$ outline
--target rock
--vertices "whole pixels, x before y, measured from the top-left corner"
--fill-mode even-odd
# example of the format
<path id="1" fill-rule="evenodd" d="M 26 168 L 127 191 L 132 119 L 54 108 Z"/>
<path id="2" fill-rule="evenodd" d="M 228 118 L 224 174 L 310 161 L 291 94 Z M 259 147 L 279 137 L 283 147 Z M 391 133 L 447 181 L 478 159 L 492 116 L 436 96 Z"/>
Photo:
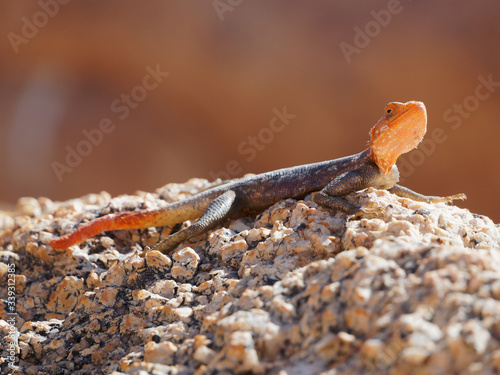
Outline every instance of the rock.
<path id="1" fill-rule="evenodd" d="M 353 374 L 385 374 L 496 373 L 500 368 L 500 228 L 489 219 L 454 206 L 416 202 L 371 188 L 348 197 L 353 203 L 384 208 L 377 218 L 372 215 L 346 220 L 346 215 L 316 206 L 311 195 L 302 200 L 286 199 L 254 216 L 234 219 L 206 234 L 184 242 L 169 256 L 152 250 L 144 257 L 139 256 L 143 249 L 166 237 L 172 228 L 107 232 L 65 251 L 54 251 L 47 243 L 53 236 L 71 231 L 79 222 L 90 220 L 98 215 L 143 207 L 155 209 L 209 187 L 207 181 L 194 179 L 185 184 L 169 184 L 154 193 L 112 198 L 106 192 L 59 203 L 44 199 L 22 198 L 14 212 L 0 212 L 0 285 L 11 285 L 18 315 L 7 315 L 8 289 L 0 289 L 0 322 L 1 358 L 9 358 L 8 344 L 14 342 L 14 373 L 100 374 L 105 373 L 160 373 Z M 0 367 L 4 374 L 8 369 L 8 361 L 1 360 Z"/>

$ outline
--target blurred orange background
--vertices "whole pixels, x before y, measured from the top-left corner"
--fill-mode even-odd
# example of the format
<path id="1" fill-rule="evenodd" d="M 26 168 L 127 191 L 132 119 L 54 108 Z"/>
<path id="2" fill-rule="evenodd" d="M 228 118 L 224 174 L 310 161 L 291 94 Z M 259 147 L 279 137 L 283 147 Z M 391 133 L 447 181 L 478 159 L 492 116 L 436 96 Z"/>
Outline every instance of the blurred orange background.
<path id="1" fill-rule="evenodd" d="M 164 2 L 42 0 L 6 2 L 1 13 L 0 86 L 0 200 L 4 208 L 12 207 L 20 196 L 45 196 L 58 201 L 104 190 L 116 195 L 140 190 L 151 191 L 169 182 L 183 182 L 192 177 L 226 178 L 341 157 L 359 152 L 367 146 L 369 128 L 382 116 L 385 105 L 391 101 L 423 100 L 429 115 L 428 132 L 422 147 L 398 159 L 405 185 L 424 194 L 443 195 L 465 192 L 469 200 L 457 204 L 476 213 L 490 216 L 496 223 L 500 220 L 498 153 L 500 106 L 500 2 L 444 1 L 406 1 L 336 2 L 212 0 Z"/>

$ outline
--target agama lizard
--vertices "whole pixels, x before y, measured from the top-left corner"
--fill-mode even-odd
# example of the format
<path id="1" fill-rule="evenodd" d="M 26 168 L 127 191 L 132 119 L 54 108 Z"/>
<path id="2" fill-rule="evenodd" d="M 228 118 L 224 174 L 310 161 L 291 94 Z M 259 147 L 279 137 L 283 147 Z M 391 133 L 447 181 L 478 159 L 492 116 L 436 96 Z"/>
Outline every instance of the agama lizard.
<path id="1" fill-rule="evenodd" d="M 399 179 L 399 173 L 395 163 L 399 156 L 412 150 L 418 145 L 426 132 L 427 121 L 426 108 L 422 102 L 412 101 L 406 103 L 392 102 L 385 107 L 385 114 L 370 131 L 369 147 L 358 154 L 328 161 L 286 168 L 236 180 L 211 188 L 185 200 L 169 204 L 164 209 L 124 212 L 103 216 L 81 226 L 71 233 L 49 241 L 52 247 L 58 249 L 66 248 L 80 243 L 104 231 L 169 226 L 200 217 L 195 223 L 171 235 L 152 248 L 167 254 L 183 241 L 212 229 L 242 210 L 260 211 L 283 199 L 290 198 L 300 198 L 312 192 L 319 191 L 314 197 L 314 201 L 319 205 L 350 214 L 358 214 L 364 211 L 345 200 L 345 195 L 370 187 L 387 190 L 400 196 L 431 203 L 446 202 L 466 198 L 464 193 L 445 197 L 425 196 L 396 184 Z"/>

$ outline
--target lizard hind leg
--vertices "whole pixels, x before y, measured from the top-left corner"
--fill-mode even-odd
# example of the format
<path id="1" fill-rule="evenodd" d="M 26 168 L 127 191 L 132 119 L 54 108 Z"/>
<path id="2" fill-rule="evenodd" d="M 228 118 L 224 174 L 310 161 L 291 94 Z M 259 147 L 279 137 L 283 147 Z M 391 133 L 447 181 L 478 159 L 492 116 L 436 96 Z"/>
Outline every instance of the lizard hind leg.
<path id="1" fill-rule="evenodd" d="M 397 195 L 404 198 L 408 198 L 412 199 L 416 201 L 431 203 L 436 203 L 443 202 L 450 203 L 454 200 L 466 200 L 466 195 L 462 193 L 449 196 L 442 197 L 436 196 L 426 196 L 411 190 L 407 188 L 400 185 L 395 185 L 391 188 L 388 191 Z"/>
<path id="2" fill-rule="evenodd" d="M 234 191 L 229 190 L 224 193 L 213 200 L 197 221 L 188 227 L 181 230 L 171 235 L 152 248 L 152 250 L 156 250 L 166 254 L 169 253 L 182 242 L 193 237 L 206 232 L 220 224 L 239 210 L 241 206 Z"/>

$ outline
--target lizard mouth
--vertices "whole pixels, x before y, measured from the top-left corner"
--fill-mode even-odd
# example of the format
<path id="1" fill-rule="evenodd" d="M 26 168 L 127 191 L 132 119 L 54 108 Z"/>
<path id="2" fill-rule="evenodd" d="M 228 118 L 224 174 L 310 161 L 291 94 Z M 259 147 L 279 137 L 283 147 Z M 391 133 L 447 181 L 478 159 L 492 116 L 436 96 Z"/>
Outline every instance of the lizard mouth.
<path id="1" fill-rule="evenodd" d="M 385 114 L 370 131 L 371 138 L 369 143 L 370 149 L 370 156 L 385 176 L 392 168 L 399 156 L 412 150 L 420 143 L 426 133 L 427 117 L 425 105 L 421 102 L 417 101 L 411 101 L 406 103 L 394 102 L 389 103 L 385 108 Z"/>

